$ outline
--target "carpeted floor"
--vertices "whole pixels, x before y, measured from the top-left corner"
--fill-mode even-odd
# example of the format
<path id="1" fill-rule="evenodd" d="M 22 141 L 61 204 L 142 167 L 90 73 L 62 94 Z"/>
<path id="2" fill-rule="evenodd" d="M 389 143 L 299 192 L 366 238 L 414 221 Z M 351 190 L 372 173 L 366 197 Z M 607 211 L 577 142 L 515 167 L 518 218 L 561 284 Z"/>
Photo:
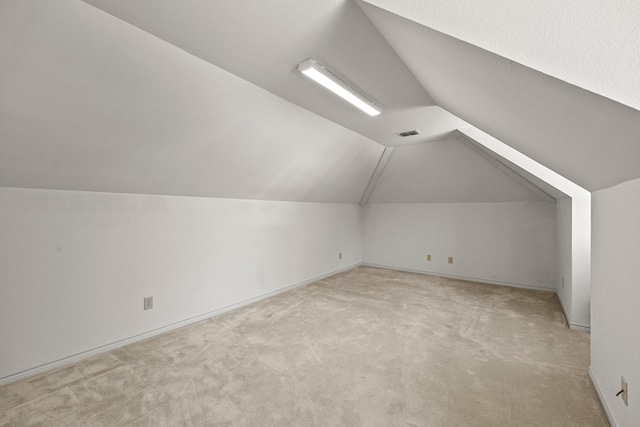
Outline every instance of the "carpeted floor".
<path id="1" fill-rule="evenodd" d="M 363 426 L 608 426 L 606 418 L 588 377 L 589 335 L 568 330 L 555 294 L 365 267 L 361 267 L 185 328 L 107 353 L 68 367 L 0 388 L 0 426 Z"/>

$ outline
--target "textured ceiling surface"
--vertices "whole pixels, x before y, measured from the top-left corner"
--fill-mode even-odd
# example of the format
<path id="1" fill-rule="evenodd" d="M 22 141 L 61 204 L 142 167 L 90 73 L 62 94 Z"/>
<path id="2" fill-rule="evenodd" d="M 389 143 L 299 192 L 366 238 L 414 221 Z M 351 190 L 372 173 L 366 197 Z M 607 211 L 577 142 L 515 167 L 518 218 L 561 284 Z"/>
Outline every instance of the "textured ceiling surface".
<path id="1" fill-rule="evenodd" d="M 546 75 L 474 46 L 368 4 L 362 7 L 438 104 L 466 121 L 585 188 L 591 190 L 606 188 L 621 182 L 640 177 L 640 111 Z"/>
<path id="2" fill-rule="evenodd" d="M 629 0 L 587 0 L 573 1 L 539 0 L 535 1 L 517 0 L 468 1 L 464 0 L 361 0 L 409 19 L 420 24 L 469 43 L 528 67 L 637 109 L 640 109 L 640 29 L 640 2 Z"/>
<path id="3" fill-rule="evenodd" d="M 62 0 L 58 2 L 6 0 L 0 3 L 0 186 L 239 198 L 358 203 L 386 145 L 401 150 L 388 165 L 371 200 L 385 203 L 400 197 L 406 201 L 512 201 L 536 199 L 540 194 L 509 176 L 488 156 L 458 142 L 456 129 L 474 126 L 592 191 L 640 177 L 640 112 L 635 108 L 638 70 L 635 42 L 623 43 L 639 31 L 628 23 L 638 7 L 617 0 L 600 19 L 589 14 L 605 7 L 590 0 L 562 26 L 570 7 L 545 1 L 545 7 L 501 0 L 481 9 L 460 0 L 427 2 L 372 0 L 199 1 L 141 0 Z M 296 65 L 311 56 L 383 107 L 383 114 L 370 118 L 296 72 Z M 578 20 L 606 35 L 589 47 Z M 401 139 L 395 133 L 419 128 L 421 135 Z M 538 187 L 546 187 L 523 171 L 515 171 Z M 606 44 L 616 44 L 605 53 Z"/>

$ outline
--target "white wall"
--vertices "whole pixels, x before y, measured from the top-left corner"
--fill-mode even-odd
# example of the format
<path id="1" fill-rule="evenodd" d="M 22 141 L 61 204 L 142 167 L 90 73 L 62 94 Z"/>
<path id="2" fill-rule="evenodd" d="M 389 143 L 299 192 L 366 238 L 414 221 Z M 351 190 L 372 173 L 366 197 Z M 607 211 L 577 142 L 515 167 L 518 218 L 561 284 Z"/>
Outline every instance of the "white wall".
<path id="1" fill-rule="evenodd" d="M 572 306 L 571 311 L 570 324 L 572 328 L 587 329 L 590 327 L 591 319 L 590 313 L 591 293 L 591 193 L 572 196 L 571 204 L 572 219 L 571 226 L 572 256 L 571 260 L 572 266 L 572 280 L 571 289 L 572 293 L 571 302 Z"/>
<path id="2" fill-rule="evenodd" d="M 360 208 L 356 205 L 199 198 L 0 188 L 0 263 L 2 296 L 0 302 L 0 381 L 20 372 L 176 323 L 361 263 Z M 143 299 L 147 296 L 154 296 L 154 309 L 143 312 Z"/>
<path id="3" fill-rule="evenodd" d="M 550 185 L 560 192 L 571 198 L 570 207 L 562 206 L 557 214 L 564 215 L 568 209 L 571 215 L 570 224 L 570 240 L 571 254 L 569 259 L 571 266 L 571 282 L 568 291 L 565 276 L 565 299 L 562 300 L 569 323 L 573 329 L 588 330 L 590 323 L 591 252 L 591 193 L 583 188 L 536 161 L 517 151 L 488 134 L 476 128 L 471 127 L 457 130 L 463 135 L 488 149 Z M 562 265 L 568 261 L 565 253 L 560 261 L 560 267 L 566 273 L 566 266 Z M 567 226 L 566 219 L 560 226 Z M 562 231 L 566 238 L 567 230 Z"/>
<path id="4" fill-rule="evenodd" d="M 640 426 L 640 240 L 640 178 L 611 188 L 593 193 L 592 242 L 592 303 L 591 354 L 592 374 L 606 406 L 618 426 Z M 629 385 L 629 406 L 625 407 L 620 397 L 614 397 L 620 389 L 620 376 L 625 377 Z"/>
<path id="5" fill-rule="evenodd" d="M 389 203 L 443 203 L 526 202 L 535 202 L 544 200 L 541 196 L 517 180 L 457 139 L 451 138 L 443 140 L 399 147 L 395 147 L 379 178 L 369 200 L 370 204 Z"/>
<path id="6" fill-rule="evenodd" d="M 557 250 L 557 263 L 556 292 L 563 308 L 568 321 L 571 319 L 572 297 L 572 198 L 565 198 L 563 199 L 558 199 L 556 203 Z"/>
<path id="7" fill-rule="evenodd" d="M 363 263 L 500 283 L 511 284 L 555 291 L 556 275 L 556 220 L 555 205 L 547 202 L 521 202 L 515 203 L 379 204 L 366 206 L 363 211 Z M 454 264 L 447 264 L 448 256 L 454 256 Z M 432 262 L 426 261 L 426 254 L 432 254 Z"/>

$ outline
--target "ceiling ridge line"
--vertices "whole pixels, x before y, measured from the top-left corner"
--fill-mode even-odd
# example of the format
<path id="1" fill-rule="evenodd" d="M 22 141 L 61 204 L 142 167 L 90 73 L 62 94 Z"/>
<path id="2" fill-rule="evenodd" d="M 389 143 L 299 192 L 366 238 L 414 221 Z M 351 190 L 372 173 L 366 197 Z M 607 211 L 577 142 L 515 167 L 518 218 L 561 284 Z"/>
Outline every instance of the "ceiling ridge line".
<path id="1" fill-rule="evenodd" d="M 394 149 L 393 147 L 385 147 L 371 177 L 359 204 L 361 207 L 365 206 L 368 202 L 389 159 Z"/>

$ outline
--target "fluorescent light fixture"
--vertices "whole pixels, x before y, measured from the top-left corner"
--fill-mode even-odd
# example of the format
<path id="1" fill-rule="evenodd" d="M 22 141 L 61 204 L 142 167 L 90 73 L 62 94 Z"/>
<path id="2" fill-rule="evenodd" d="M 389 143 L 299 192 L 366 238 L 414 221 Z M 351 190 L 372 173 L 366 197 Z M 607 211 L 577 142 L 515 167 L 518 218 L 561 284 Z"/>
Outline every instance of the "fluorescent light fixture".
<path id="1" fill-rule="evenodd" d="M 308 59 L 298 64 L 298 70 L 307 76 L 344 99 L 371 116 L 375 116 L 381 113 L 381 109 L 362 95 L 334 75 L 312 59 Z"/>

